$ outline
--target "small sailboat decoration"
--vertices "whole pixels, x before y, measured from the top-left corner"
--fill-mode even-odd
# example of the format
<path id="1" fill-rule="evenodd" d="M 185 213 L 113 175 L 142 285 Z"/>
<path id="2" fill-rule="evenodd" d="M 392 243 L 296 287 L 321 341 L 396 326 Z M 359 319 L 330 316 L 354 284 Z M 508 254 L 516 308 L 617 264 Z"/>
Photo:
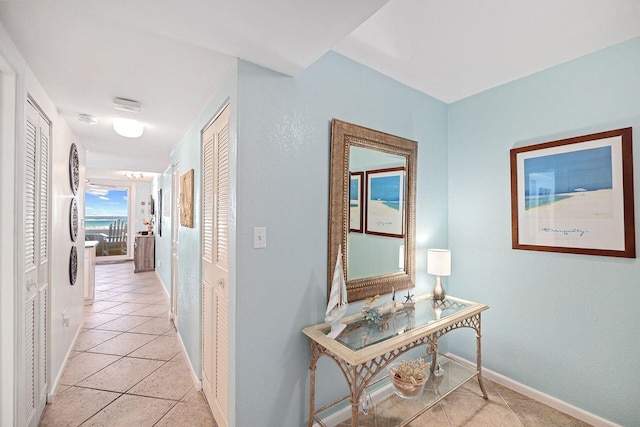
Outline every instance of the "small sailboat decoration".
<path id="1" fill-rule="evenodd" d="M 325 315 L 325 322 L 331 323 L 331 330 L 327 335 L 328 338 L 335 339 L 344 329 L 346 325 L 339 322 L 346 312 L 348 307 L 347 296 L 347 291 L 342 261 L 342 249 L 340 244 L 338 254 L 333 276 L 329 300 Z"/>

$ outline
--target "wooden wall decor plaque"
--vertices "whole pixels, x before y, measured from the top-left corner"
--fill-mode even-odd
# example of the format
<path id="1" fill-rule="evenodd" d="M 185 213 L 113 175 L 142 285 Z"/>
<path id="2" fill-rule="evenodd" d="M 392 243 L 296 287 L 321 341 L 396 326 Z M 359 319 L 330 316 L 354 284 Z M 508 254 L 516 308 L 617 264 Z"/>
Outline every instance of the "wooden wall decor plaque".
<path id="1" fill-rule="evenodd" d="M 180 224 L 186 227 L 193 228 L 193 191 L 194 173 L 194 169 L 191 169 L 181 176 L 180 181 Z"/>

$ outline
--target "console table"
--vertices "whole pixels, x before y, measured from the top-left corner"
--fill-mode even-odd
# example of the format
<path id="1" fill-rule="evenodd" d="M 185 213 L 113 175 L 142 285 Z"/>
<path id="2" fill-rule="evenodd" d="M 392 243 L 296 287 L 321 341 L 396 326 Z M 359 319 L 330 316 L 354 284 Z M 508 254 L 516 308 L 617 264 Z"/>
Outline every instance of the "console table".
<path id="1" fill-rule="evenodd" d="M 481 354 L 481 313 L 490 307 L 486 305 L 448 296 L 442 301 L 433 301 L 430 294 L 415 299 L 415 306 L 399 306 L 393 313 L 389 306 L 381 308 L 383 314 L 380 322 L 376 324 L 363 320 L 360 313 L 342 319 L 348 327 L 335 339 L 327 338 L 326 334 L 330 331 L 330 324 L 324 323 L 304 328 L 302 332 L 310 338 L 311 344 L 310 379 L 310 410 L 308 427 L 312 427 L 315 421 L 322 426 L 327 426 L 327 422 L 336 423 L 350 420 L 352 426 L 371 425 L 366 421 L 371 419 L 373 426 L 379 419 L 387 422 L 391 419 L 400 426 L 405 426 L 463 384 L 476 377 L 484 398 L 488 397 L 482 381 Z M 431 357 L 431 373 L 422 396 L 415 400 L 402 399 L 391 392 L 388 375 L 382 376 L 388 365 L 410 350 L 426 345 L 426 355 Z M 348 383 L 349 395 L 315 410 L 315 383 L 317 361 L 322 356 L 330 357 L 338 366 Z M 475 330 L 476 340 L 476 365 L 474 369 L 456 362 L 438 354 L 438 339 L 451 331 L 466 327 Z"/>

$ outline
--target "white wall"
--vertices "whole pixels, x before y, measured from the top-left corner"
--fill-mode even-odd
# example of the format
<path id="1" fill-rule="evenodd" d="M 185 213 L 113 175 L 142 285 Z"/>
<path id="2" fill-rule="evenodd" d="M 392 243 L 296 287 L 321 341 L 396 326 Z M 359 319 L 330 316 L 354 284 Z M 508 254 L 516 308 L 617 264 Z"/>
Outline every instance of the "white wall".
<path id="1" fill-rule="evenodd" d="M 21 273 L 15 266 L 20 260 L 15 251 L 17 236 L 15 231 L 22 221 L 17 215 L 16 190 L 21 185 L 18 180 L 12 182 L 12 177 L 20 176 L 15 167 L 15 147 L 23 147 L 24 131 L 24 116 L 27 94 L 33 98 L 52 122 L 51 156 L 50 241 L 50 310 L 51 316 L 49 340 L 50 350 L 49 383 L 54 385 L 61 372 L 65 358 L 78 331 L 83 317 L 83 264 L 79 263 L 78 282 L 74 287 L 69 284 L 68 264 L 71 245 L 69 226 L 69 207 L 72 195 L 68 171 L 70 146 L 74 142 L 78 145 L 81 167 L 81 186 L 78 197 L 79 206 L 84 206 L 84 146 L 73 134 L 24 60 L 1 24 L 0 27 L 0 55 L 16 72 L 17 79 L 15 107 L 16 117 L 15 138 L 8 140 L 3 132 L 2 151 L 2 212 L 9 215 L 2 215 L 2 294 L 2 358 L 1 371 L 2 393 L 0 404 L 2 425 L 12 425 L 14 418 L 14 406 L 16 402 L 13 361 L 5 358 L 5 354 L 14 353 L 17 337 L 10 336 L 15 324 L 14 313 L 4 309 L 15 302 L 5 300 L 5 295 L 18 303 L 22 300 Z M 69 328 L 63 327 L 62 316 L 63 310 L 71 316 Z M 84 230 L 80 230 L 76 244 L 83 253 Z M 5 270 L 6 263 L 13 265 L 15 274 L 11 272 L 11 266 Z M 6 287 L 16 289 L 12 298 L 12 290 Z"/>
<path id="2" fill-rule="evenodd" d="M 177 273 L 178 285 L 178 332 L 187 352 L 192 370 L 197 377 L 201 379 L 201 321 L 201 131 L 221 110 L 226 104 L 230 102 L 230 196 L 233 207 L 237 193 L 236 178 L 236 146 L 237 106 L 238 100 L 236 95 L 237 75 L 237 64 L 234 63 L 197 118 L 178 144 L 171 156 L 171 162 L 166 172 L 158 181 L 158 186 L 163 188 L 164 203 L 171 203 L 171 164 L 178 161 L 181 176 L 192 168 L 194 172 L 193 229 L 178 225 L 179 244 L 178 249 L 179 265 Z M 229 253 L 229 363 L 228 370 L 230 378 L 229 425 L 236 425 L 235 400 L 235 342 L 236 306 L 235 288 L 236 254 L 236 215 L 235 210 L 231 208 L 229 238 L 230 242 Z M 171 295 L 171 230 L 170 218 L 165 217 L 162 236 L 155 236 L 160 265 L 157 271 Z"/>
<path id="3" fill-rule="evenodd" d="M 40 100 L 40 105 L 52 121 L 52 140 L 51 199 L 50 224 L 51 229 L 50 270 L 51 301 L 50 312 L 50 347 L 51 351 L 50 374 L 50 383 L 52 387 L 57 385 L 67 357 L 84 316 L 84 249 L 84 230 L 80 227 L 75 245 L 78 252 L 78 273 L 76 285 L 71 286 L 69 280 L 69 253 L 72 243 L 70 237 L 69 212 L 72 196 L 69 180 L 69 155 L 71 143 L 75 142 L 78 147 L 80 163 L 80 180 L 81 184 L 76 197 L 79 209 L 84 206 L 85 152 L 83 144 L 79 142 L 68 126 L 58 114 L 55 106 L 46 98 L 46 108 Z M 63 311 L 70 316 L 70 325 L 66 328 L 63 323 Z M 38 99 L 32 94 L 35 99 L 45 100 L 43 93 Z M 80 217 L 85 216 L 80 212 Z"/>
<path id="4" fill-rule="evenodd" d="M 640 410 L 638 405 L 640 337 L 640 311 L 637 306 L 640 299 L 640 263 L 635 259 L 528 251 L 511 249 L 511 227 L 509 150 L 516 147 L 631 126 L 634 134 L 636 236 L 640 235 L 640 223 L 638 174 L 640 157 L 640 37 L 455 103 L 449 109 L 449 177 L 450 246 L 452 250 L 452 293 L 486 303 L 491 307 L 483 316 L 483 362 L 493 371 L 601 417 L 622 425 L 638 425 Z M 472 360 L 473 350 L 451 335 L 451 351 Z"/>
<path id="5" fill-rule="evenodd" d="M 15 212 L 15 113 L 17 82 L 16 70 L 9 61 L 12 51 L 4 35 L 4 29 L 0 27 L 0 168 L 3 172 L 0 176 L 0 344 L 3 349 L 12 349 L 15 341 L 13 319 L 15 315 L 14 306 L 15 261 L 14 257 L 16 221 Z M 0 426 L 10 426 L 13 418 L 14 364 L 14 351 L 0 351 Z"/>

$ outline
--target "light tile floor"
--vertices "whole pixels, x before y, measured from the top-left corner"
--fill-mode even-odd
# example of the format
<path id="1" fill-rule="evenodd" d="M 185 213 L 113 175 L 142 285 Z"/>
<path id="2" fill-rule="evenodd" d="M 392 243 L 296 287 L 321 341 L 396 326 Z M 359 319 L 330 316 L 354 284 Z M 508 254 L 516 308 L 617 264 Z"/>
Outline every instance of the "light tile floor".
<path id="1" fill-rule="evenodd" d="M 196 390 L 187 364 L 182 354 L 175 329 L 168 317 L 169 301 L 155 272 L 133 273 L 133 264 L 127 263 L 96 265 L 96 290 L 94 304 L 85 307 L 85 323 L 64 372 L 53 403 L 46 406 L 40 426 L 107 426 L 111 427 L 174 426 L 216 426 L 202 393 Z"/>
<path id="2" fill-rule="evenodd" d="M 64 372 L 54 402 L 46 407 L 40 426 L 89 426 L 128 427 L 155 426 L 159 427 L 196 426 L 217 427 L 202 394 L 194 388 L 189 370 L 181 351 L 173 325 L 168 318 L 169 301 L 154 271 L 134 274 L 132 263 L 96 265 L 96 291 L 94 304 L 85 307 L 84 328 Z M 436 426 L 451 427 L 547 426 L 564 427 L 583 427 L 587 424 L 509 389 L 485 379 L 489 400 L 482 399 L 477 381 L 471 381 L 410 424 L 414 427 Z M 384 420 L 384 409 L 380 407 L 378 427 L 393 425 L 392 420 Z M 281 426 L 254 426 L 259 427 L 279 427 L 292 425 L 284 419 Z"/>
<path id="3" fill-rule="evenodd" d="M 546 427 L 586 427 L 590 425 L 496 383 L 485 379 L 483 381 L 489 397 L 486 401 L 482 396 L 477 380 L 472 380 L 445 398 L 438 404 L 409 424 L 412 427 L 440 426 L 445 427 Z M 376 427 L 385 427 L 397 425 L 397 419 L 391 416 L 387 418 L 383 407 L 379 409 Z"/>

